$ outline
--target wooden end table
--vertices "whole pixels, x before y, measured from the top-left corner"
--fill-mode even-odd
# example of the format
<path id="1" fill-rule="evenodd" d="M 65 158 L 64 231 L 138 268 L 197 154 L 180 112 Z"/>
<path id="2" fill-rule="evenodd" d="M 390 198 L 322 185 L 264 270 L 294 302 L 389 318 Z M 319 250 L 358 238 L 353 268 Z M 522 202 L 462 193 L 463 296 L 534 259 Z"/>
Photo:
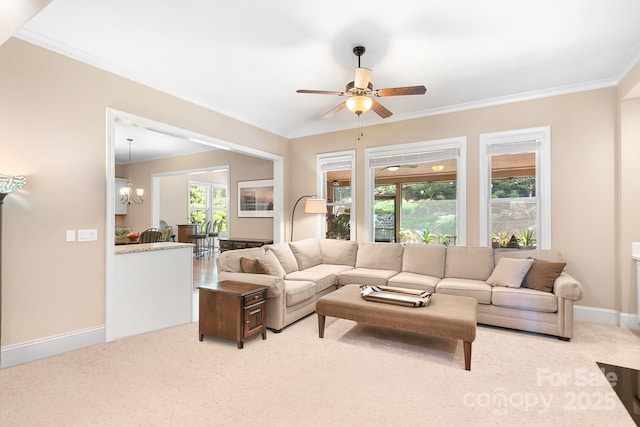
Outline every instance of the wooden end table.
<path id="1" fill-rule="evenodd" d="M 262 339 L 266 340 L 266 292 L 269 287 L 233 281 L 221 281 L 214 285 L 198 287 L 199 291 L 199 340 L 203 341 L 204 335 L 237 341 L 237 348 L 242 350 L 244 341 L 249 338 L 261 333 Z"/>

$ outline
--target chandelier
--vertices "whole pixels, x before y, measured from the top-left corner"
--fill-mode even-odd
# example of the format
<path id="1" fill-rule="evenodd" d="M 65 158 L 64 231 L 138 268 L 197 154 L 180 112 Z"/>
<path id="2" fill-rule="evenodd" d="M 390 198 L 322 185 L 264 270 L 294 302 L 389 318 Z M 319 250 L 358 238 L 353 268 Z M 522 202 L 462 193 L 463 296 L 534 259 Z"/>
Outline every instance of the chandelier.
<path id="1" fill-rule="evenodd" d="M 143 203 L 142 197 L 144 193 L 144 189 L 140 188 L 135 189 L 135 193 L 139 199 L 137 201 L 135 197 L 133 192 L 134 186 L 131 177 L 131 143 L 134 139 L 128 138 L 127 140 L 129 144 L 129 174 L 128 181 L 126 186 L 120 188 L 121 199 L 120 200 L 121 204 L 131 205 L 132 203 L 139 204 Z"/>

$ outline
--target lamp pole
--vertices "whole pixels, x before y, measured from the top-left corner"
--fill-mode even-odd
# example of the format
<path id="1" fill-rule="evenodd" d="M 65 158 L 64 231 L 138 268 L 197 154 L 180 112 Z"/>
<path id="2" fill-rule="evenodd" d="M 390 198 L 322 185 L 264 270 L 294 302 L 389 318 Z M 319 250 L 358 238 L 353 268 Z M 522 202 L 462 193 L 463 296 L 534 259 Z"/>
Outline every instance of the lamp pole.
<path id="1" fill-rule="evenodd" d="M 295 211 L 298 204 L 303 198 L 306 198 L 315 197 L 315 195 L 303 195 L 298 199 L 294 205 L 291 218 L 291 232 L 290 241 L 293 241 L 293 228 Z"/>

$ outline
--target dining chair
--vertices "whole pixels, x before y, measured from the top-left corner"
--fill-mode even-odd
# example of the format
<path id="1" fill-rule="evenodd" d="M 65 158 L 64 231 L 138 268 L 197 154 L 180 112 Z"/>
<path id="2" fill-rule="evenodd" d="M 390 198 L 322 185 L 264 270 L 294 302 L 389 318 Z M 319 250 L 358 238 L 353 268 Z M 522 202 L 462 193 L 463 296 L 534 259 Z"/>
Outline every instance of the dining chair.
<path id="1" fill-rule="evenodd" d="M 162 239 L 163 232 L 158 228 L 148 228 L 142 232 L 139 239 L 139 243 L 153 243 L 160 242 Z"/>

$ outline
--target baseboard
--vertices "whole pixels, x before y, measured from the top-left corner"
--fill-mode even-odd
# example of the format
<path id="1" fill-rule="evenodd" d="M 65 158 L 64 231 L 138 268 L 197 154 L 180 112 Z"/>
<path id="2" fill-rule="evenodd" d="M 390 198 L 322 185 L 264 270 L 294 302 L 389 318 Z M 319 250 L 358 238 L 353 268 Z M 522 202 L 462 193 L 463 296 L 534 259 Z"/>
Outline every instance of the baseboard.
<path id="1" fill-rule="evenodd" d="M 613 325 L 617 325 L 623 328 L 632 329 L 640 329 L 639 317 L 635 314 L 625 313 L 621 313 L 615 310 L 576 305 L 574 308 L 574 320 L 583 321 L 588 321 Z"/>
<path id="2" fill-rule="evenodd" d="M 0 368 L 6 368 L 74 350 L 85 347 L 105 342 L 105 326 L 97 326 L 99 327 L 89 328 L 26 342 L 14 345 L 7 346 L 0 348 Z"/>

